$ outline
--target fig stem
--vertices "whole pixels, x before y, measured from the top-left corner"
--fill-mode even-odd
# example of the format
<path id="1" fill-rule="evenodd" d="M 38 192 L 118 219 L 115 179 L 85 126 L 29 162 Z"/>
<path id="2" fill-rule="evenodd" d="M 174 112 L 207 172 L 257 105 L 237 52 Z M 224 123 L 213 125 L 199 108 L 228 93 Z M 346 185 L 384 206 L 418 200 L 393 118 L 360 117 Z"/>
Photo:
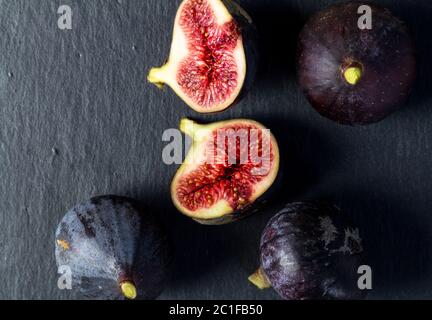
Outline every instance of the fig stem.
<path id="1" fill-rule="evenodd" d="M 196 131 L 196 129 L 197 123 L 192 120 L 185 118 L 180 121 L 180 130 L 184 133 L 192 137 L 193 137 Z"/>
<path id="2" fill-rule="evenodd" d="M 249 281 L 254 284 L 257 288 L 262 289 L 260 290 L 266 289 L 271 287 L 271 285 L 264 273 L 263 269 L 260 267 L 257 271 L 248 278 Z"/>
<path id="3" fill-rule="evenodd" d="M 165 76 L 166 66 L 164 66 L 160 68 L 152 68 L 149 73 L 147 79 L 149 82 L 155 84 L 158 88 L 162 89 L 165 83 Z"/>
<path id="4" fill-rule="evenodd" d="M 208 133 L 208 131 L 206 127 L 197 123 L 194 121 L 187 118 L 185 118 L 180 121 L 180 130 L 184 133 L 192 138 L 192 140 L 196 142 L 206 138 Z"/>
<path id="5" fill-rule="evenodd" d="M 353 67 L 348 67 L 343 73 L 345 79 L 348 83 L 352 85 L 356 85 L 358 83 L 362 76 L 362 70 L 360 67 L 356 66 L 351 66 Z"/>
<path id="6" fill-rule="evenodd" d="M 137 296 L 137 291 L 135 285 L 130 281 L 125 281 L 120 284 L 120 285 L 122 293 L 126 298 L 132 300 L 136 298 Z"/>

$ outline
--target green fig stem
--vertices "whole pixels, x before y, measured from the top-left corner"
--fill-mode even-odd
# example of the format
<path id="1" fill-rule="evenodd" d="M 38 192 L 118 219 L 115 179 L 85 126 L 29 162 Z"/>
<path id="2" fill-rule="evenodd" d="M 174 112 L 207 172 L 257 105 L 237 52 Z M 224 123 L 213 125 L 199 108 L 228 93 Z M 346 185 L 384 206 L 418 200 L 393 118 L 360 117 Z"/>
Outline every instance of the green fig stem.
<path id="1" fill-rule="evenodd" d="M 252 283 L 258 288 L 262 290 L 265 289 L 270 288 L 271 286 L 270 282 L 267 279 L 262 268 L 259 268 L 256 272 L 249 277 L 248 280 Z"/>
<path id="2" fill-rule="evenodd" d="M 136 298 L 137 296 L 137 291 L 135 285 L 130 281 L 125 281 L 120 284 L 121 291 L 125 298 L 132 300 Z"/>
<path id="3" fill-rule="evenodd" d="M 163 88 L 166 81 L 165 73 L 167 67 L 165 66 L 158 68 L 152 68 L 149 73 L 147 79 L 149 82 L 155 84 L 158 88 L 162 89 Z"/>
<path id="4" fill-rule="evenodd" d="M 206 138 L 209 132 L 208 127 L 208 126 L 203 125 L 199 124 L 192 120 L 185 118 L 180 121 L 180 130 L 187 135 L 191 137 L 194 142 L 197 142 L 202 140 Z"/>
<path id="5" fill-rule="evenodd" d="M 356 85 L 360 80 L 362 76 L 362 72 L 363 74 L 361 67 L 357 66 L 351 66 L 347 68 L 346 68 L 343 73 L 346 82 L 352 85 Z"/>
<path id="6" fill-rule="evenodd" d="M 180 120 L 180 130 L 184 133 L 191 137 L 193 137 L 196 131 L 196 128 L 197 124 L 195 121 L 185 118 Z"/>

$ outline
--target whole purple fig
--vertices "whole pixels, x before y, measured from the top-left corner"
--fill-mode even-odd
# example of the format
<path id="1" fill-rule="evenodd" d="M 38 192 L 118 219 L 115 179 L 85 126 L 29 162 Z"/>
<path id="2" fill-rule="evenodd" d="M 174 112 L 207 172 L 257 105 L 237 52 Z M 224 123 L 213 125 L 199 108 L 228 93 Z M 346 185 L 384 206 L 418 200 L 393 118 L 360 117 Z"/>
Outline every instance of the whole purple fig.
<path id="1" fill-rule="evenodd" d="M 298 56 L 298 73 L 299 83 L 311 105 L 322 115 L 339 123 L 351 125 L 363 125 L 381 121 L 405 102 L 412 88 L 416 72 L 415 48 L 409 31 L 405 23 L 395 16 L 387 9 L 377 5 L 349 2 L 328 7 L 311 17 L 304 27 L 299 37 Z"/>
<path id="2" fill-rule="evenodd" d="M 273 287 L 283 299 L 292 300 L 315 299 L 359 299 L 365 297 L 365 292 L 358 288 L 358 280 L 360 276 L 357 271 L 360 266 L 364 264 L 363 251 L 358 229 L 350 227 L 345 220 L 337 207 L 323 204 L 298 202 L 290 204 L 272 218 L 267 225 L 262 235 L 260 248 L 261 254 L 261 268 L 248 279 L 259 288 Z"/>

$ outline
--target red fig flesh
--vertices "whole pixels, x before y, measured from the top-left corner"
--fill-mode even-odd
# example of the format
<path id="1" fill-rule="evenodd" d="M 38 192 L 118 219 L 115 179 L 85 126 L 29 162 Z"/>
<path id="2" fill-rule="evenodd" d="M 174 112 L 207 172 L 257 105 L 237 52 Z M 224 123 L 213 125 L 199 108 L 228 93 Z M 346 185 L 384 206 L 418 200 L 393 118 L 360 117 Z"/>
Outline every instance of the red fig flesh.
<path id="1" fill-rule="evenodd" d="M 211 224 L 220 224 L 229 222 L 243 217 L 250 206 L 269 189 L 277 177 L 279 165 L 279 150 L 275 139 L 267 129 L 255 121 L 242 119 L 220 122 L 208 125 L 200 125 L 190 120 L 184 119 L 181 123 L 181 130 L 192 137 L 193 143 L 184 163 L 178 171 L 172 183 L 171 189 L 173 201 L 176 206 L 182 213 L 191 217 L 200 222 Z"/>
<path id="2" fill-rule="evenodd" d="M 246 73 L 247 64 L 244 41 L 242 33 L 251 22 L 250 17 L 236 4 L 231 1 L 213 0 L 184 0 L 180 6 L 175 20 L 172 46 L 170 56 L 167 63 L 160 68 L 154 68 L 149 72 L 148 80 L 161 87 L 164 83 L 168 85 L 194 110 L 205 113 L 224 110 L 235 102 L 240 94 L 246 79 Z"/>

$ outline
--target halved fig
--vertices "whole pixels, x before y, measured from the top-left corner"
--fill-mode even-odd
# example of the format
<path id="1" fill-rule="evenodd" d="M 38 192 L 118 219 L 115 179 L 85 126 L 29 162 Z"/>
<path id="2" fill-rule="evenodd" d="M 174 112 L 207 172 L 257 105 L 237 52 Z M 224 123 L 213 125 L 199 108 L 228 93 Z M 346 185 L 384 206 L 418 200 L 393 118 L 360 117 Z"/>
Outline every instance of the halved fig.
<path id="1" fill-rule="evenodd" d="M 155 84 L 160 88 L 165 84 L 169 85 L 183 101 L 196 111 L 203 113 L 222 111 L 238 101 L 244 90 L 251 86 L 255 73 L 257 61 L 256 34 L 251 18 L 239 5 L 230 0 L 184 0 L 178 10 L 174 25 L 173 38 L 170 55 L 166 64 L 159 68 L 152 68 L 148 76 L 148 81 Z"/>
<path id="2" fill-rule="evenodd" d="M 251 120 L 242 119 L 219 122 L 207 125 L 200 125 L 189 119 L 183 119 L 180 124 L 180 130 L 192 138 L 192 146 L 183 164 L 177 172 L 171 186 L 172 199 L 179 211 L 203 224 L 225 224 L 247 216 L 253 212 L 252 204 L 260 203 L 264 194 L 273 184 L 277 178 L 279 167 L 279 151 L 277 143 L 271 132 L 259 123 Z"/>

